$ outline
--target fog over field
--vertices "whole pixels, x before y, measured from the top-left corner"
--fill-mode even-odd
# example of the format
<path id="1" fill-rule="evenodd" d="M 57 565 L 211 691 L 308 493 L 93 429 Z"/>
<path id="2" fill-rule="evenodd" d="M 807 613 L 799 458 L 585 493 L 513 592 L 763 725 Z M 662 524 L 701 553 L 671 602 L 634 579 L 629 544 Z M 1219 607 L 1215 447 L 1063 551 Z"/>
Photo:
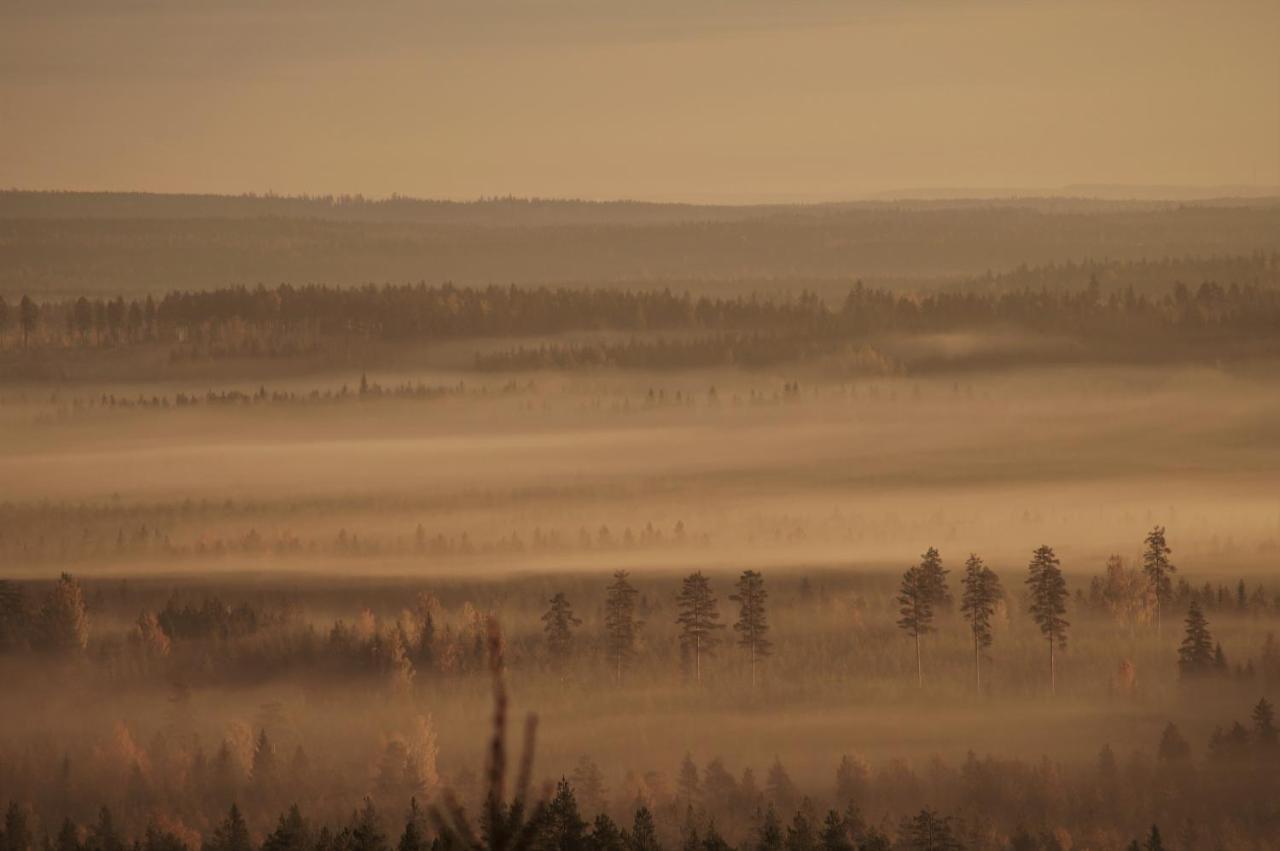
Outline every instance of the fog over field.
<path id="1" fill-rule="evenodd" d="M 0 851 L 1267 851 L 1280 847 L 1280 70 L 1280 7 L 1273 0 L 906 3 L 758 0 L 257 2 L 22 0 L 0 5 Z"/>

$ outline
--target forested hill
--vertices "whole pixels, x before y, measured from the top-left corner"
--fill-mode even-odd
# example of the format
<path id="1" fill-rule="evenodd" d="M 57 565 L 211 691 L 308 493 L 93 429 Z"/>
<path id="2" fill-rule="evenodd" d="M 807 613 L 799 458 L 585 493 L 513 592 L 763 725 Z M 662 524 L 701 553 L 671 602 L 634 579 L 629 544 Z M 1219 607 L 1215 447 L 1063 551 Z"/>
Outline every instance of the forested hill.
<path id="1" fill-rule="evenodd" d="M 415 282 L 469 285 L 547 283 L 604 285 L 627 282 L 725 290 L 727 283 L 746 282 L 737 290 L 800 290 L 824 280 L 883 282 L 904 279 L 957 279 L 1035 266 L 1087 261 L 1127 262 L 1280 252 L 1280 204 L 1257 203 L 1184 205 L 1075 202 L 884 204 L 807 207 L 716 208 L 616 203 L 493 201 L 471 205 L 421 201 L 341 202 L 328 199 L 220 199 L 211 197 L 8 193 L 0 196 L 0 294 L 15 298 L 26 292 L 42 297 L 129 295 L 286 282 L 335 286 Z"/>
<path id="2" fill-rule="evenodd" d="M 370 198 L 359 195 L 284 196 L 271 194 L 216 195 L 113 192 L 38 191 L 0 189 L 0 219 L 246 219 L 270 217 L 362 222 L 407 222 L 509 226 L 636 225 L 690 222 L 734 221 L 781 216 L 819 217 L 855 211 L 908 211 L 998 209 L 1023 209 L 1046 213 L 1100 214 L 1104 213 L 1169 211 L 1185 205 L 1182 201 L 1147 198 L 1131 200 L 1108 198 L 1039 196 L 1017 197 L 942 197 L 934 199 L 893 198 L 835 203 L 759 204 L 734 205 L 635 201 L 631 200 L 592 201 L 584 199 L 496 197 L 463 201 L 406 197 Z M 1190 202 L 1207 207 L 1266 207 L 1280 203 L 1280 199 L 1232 198 Z"/>

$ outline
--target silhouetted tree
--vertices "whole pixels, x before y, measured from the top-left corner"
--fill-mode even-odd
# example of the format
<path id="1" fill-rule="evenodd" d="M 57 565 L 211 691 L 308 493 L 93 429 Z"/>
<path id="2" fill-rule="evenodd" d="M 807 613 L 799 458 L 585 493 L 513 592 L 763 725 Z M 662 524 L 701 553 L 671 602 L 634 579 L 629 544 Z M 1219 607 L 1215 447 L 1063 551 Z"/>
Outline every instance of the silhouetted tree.
<path id="1" fill-rule="evenodd" d="M 738 621 L 734 625 L 734 629 L 739 635 L 739 645 L 746 649 L 749 656 L 751 683 L 753 690 L 757 683 L 757 664 L 771 653 L 771 643 L 767 637 L 769 627 L 767 622 L 766 607 L 767 592 L 764 587 L 762 574 L 752 570 L 745 570 L 737 582 L 735 593 L 729 596 L 730 600 L 739 603 L 740 609 Z"/>
<path id="2" fill-rule="evenodd" d="M 627 838 L 629 851 L 661 851 L 661 846 L 651 811 L 645 806 L 641 806 L 636 809 L 631 830 Z"/>
<path id="3" fill-rule="evenodd" d="M 1059 565 L 1059 561 L 1051 547 L 1042 546 L 1035 551 L 1029 564 L 1027 582 L 1030 592 L 1029 611 L 1047 640 L 1049 647 L 1049 665 L 1051 694 L 1056 694 L 1056 678 L 1055 649 L 1065 648 L 1069 623 L 1065 618 L 1066 611 L 1067 589 Z"/>
<path id="4" fill-rule="evenodd" d="M 64 573 L 46 597 L 38 614 L 38 621 L 41 644 L 45 648 L 63 653 L 80 652 L 86 648 L 89 634 L 89 619 L 82 589 L 78 581 L 68 573 Z"/>
<path id="5" fill-rule="evenodd" d="M 692 666 L 695 682 L 702 682 L 703 656 L 711 654 L 718 640 L 715 632 L 725 627 L 719 623 L 718 605 L 708 579 L 699 570 L 684 579 L 677 600 L 678 611 L 677 623 L 680 627 L 680 643 L 683 654 Z"/>
<path id="6" fill-rule="evenodd" d="M 582 621 L 575 616 L 565 595 L 558 591 L 551 599 L 549 609 L 542 617 L 549 658 L 557 669 L 563 668 L 571 655 L 573 643 L 573 628 L 580 625 Z"/>
<path id="7" fill-rule="evenodd" d="M 205 841 L 203 847 L 204 851 L 253 851 L 253 844 L 250 837 L 247 825 L 237 805 L 232 804 L 226 817 Z"/>
<path id="8" fill-rule="evenodd" d="M 764 818 L 757 832 L 756 841 L 756 851 L 784 851 L 784 836 L 781 824 L 774 806 L 770 804 L 766 810 Z"/>
<path id="9" fill-rule="evenodd" d="M 1255 742 L 1260 750 L 1268 752 L 1275 750 L 1278 739 L 1278 732 L 1275 722 L 1275 715 L 1273 705 L 1265 698 L 1261 698 L 1252 710 L 1251 717 L 1254 727 L 1253 734 Z"/>
<path id="10" fill-rule="evenodd" d="M 939 551 L 933 547 L 929 547 L 922 556 L 919 564 L 921 585 L 924 593 L 930 605 L 935 611 L 949 607 L 951 603 L 951 597 L 946 578 L 949 571 L 944 568 Z"/>
<path id="11" fill-rule="evenodd" d="M 1191 601 L 1185 623 L 1185 635 L 1178 652 L 1178 665 L 1181 677 L 1192 677 L 1212 672 L 1215 667 L 1213 640 L 1208 627 L 1208 622 L 1197 602 Z"/>
<path id="12" fill-rule="evenodd" d="M 900 615 L 897 625 L 913 638 L 917 665 L 918 686 L 923 687 L 923 673 L 921 647 L 921 636 L 933 631 L 933 612 L 930 594 L 919 566 L 913 566 L 904 573 L 897 601 L 900 607 L 899 611 Z"/>
<path id="13" fill-rule="evenodd" d="M 786 851 L 817 851 L 818 846 L 814 828 L 803 808 L 799 808 L 795 813 L 791 823 L 787 827 L 784 847 Z"/>
<path id="14" fill-rule="evenodd" d="M 819 848 L 823 851 L 853 851 L 853 846 L 848 833 L 845 822 L 835 810 L 829 810 L 822 827 L 819 839 Z"/>
<path id="15" fill-rule="evenodd" d="M 981 652 L 992 645 L 992 631 L 991 620 L 997 603 L 1003 595 L 998 576 L 983 563 L 982 559 L 975 554 L 971 554 L 966 563 L 960 611 L 970 626 L 974 644 L 975 684 L 977 689 L 981 690 Z"/>
<path id="16" fill-rule="evenodd" d="M 279 817 L 276 827 L 265 838 L 260 851 L 311 851 L 313 846 L 311 831 L 297 804 L 292 804 L 287 811 Z M 415 849 L 415 851 L 425 851 L 425 849 Z"/>
<path id="17" fill-rule="evenodd" d="M 1155 526 L 1147 535 L 1145 541 L 1146 547 L 1143 557 L 1143 570 L 1147 577 L 1150 589 L 1154 597 L 1156 606 L 1155 617 L 1158 637 L 1161 633 L 1162 611 L 1172 597 L 1172 574 L 1176 572 L 1176 568 L 1169 560 L 1172 550 L 1167 546 L 1164 526 Z"/>
<path id="18" fill-rule="evenodd" d="M 587 844 L 587 825 L 581 817 L 578 805 L 571 786 L 567 779 L 561 778 L 557 785 L 556 793 L 548 806 L 544 836 L 547 847 L 556 851 L 585 851 Z"/>
<path id="19" fill-rule="evenodd" d="M 1190 758 L 1190 746 L 1177 727 L 1170 721 L 1162 733 L 1157 752 L 1158 759 L 1163 762 L 1181 762 Z"/>
<path id="20" fill-rule="evenodd" d="M 616 683 L 620 683 L 623 671 L 634 656 L 639 629 L 642 624 L 635 617 L 636 599 L 639 593 L 628 581 L 628 571 L 618 570 L 613 573 L 613 581 L 608 587 L 606 596 L 604 618 L 606 651 L 614 669 Z"/>
<path id="21" fill-rule="evenodd" d="M 381 822 L 372 799 L 366 797 L 361 808 L 354 813 L 349 831 L 349 842 L 348 851 L 389 851 L 386 835 L 382 828 Z"/>
<path id="22" fill-rule="evenodd" d="M 942 817 L 930 809 L 922 809 L 916 816 L 904 819 L 899 828 L 899 847 L 907 851 L 959 851 L 962 847 L 954 835 L 949 818 Z"/>
<path id="23" fill-rule="evenodd" d="M 7 808 L 5 814 L 3 830 L 0 834 L 0 847 L 7 851 L 32 851 L 32 834 L 28 821 L 26 810 L 16 802 L 11 802 Z"/>

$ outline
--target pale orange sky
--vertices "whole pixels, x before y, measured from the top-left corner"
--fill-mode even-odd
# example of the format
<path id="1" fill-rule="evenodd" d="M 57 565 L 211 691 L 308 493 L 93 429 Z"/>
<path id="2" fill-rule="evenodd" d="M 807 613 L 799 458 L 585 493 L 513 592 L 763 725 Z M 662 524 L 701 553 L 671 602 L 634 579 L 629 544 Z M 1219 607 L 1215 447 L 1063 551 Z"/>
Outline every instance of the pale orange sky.
<path id="1" fill-rule="evenodd" d="M 1280 184 L 1280 4 L 1274 0 L 1013 2 L 684 0 L 384 0 L 371 4 L 330 0 L 67 0 L 57 3 L 10 0 L 0 7 L 0 186 L 158 191 L 400 194 L 460 198 L 495 195 L 742 201 L 856 198 L 896 188 L 1042 188 L 1081 183 L 1237 185 Z"/>

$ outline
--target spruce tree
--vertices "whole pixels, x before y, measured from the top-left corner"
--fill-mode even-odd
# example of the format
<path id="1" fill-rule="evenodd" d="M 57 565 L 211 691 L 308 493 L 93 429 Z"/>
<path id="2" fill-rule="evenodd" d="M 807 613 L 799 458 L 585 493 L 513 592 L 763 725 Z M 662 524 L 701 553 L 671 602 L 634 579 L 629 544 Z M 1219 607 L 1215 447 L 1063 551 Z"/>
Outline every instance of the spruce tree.
<path id="1" fill-rule="evenodd" d="M 552 666 L 558 670 L 563 669 L 571 656 L 573 641 L 573 628 L 580 625 L 582 621 L 575 616 L 570 603 L 562 592 L 558 592 L 551 598 L 549 610 L 542 616 L 548 653 Z"/>
<path id="2" fill-rule="evenodd" d="M 933 631 L 933 610 L 928 589 L 919 567 L 914 565 L 904 573 L 900 590 L 897 599 L 900 617 L 896 624 L 910 635 L 914 642 L 919 687 L 923 687 L 923 674 L 921 648 L 921 636 Z"/>
<path id="3" fill-rule="evenodd" d="M 637 591 L 628 581 L 629 573 L 623 569 L 613 573 L 613 581 L 608 587 L 606 596 L 604 618 L 606 651 L 614 669 L 616 683 L 620 683 L 624 670 L 634 656 L 639 628 L 643 625 L 635 616 Z"/>
<path id="4" fill-rule="evenodd" d="M 1069 623 L 1065 618 L 1067 595 L 1066 585 L 1053 549 L 1047 546 L 1040 546 L 1034 553 L 1029 565 L 1026 583 L 1030 591 L 1029 611 L 1048 643 L 1049 653 L 1050 693 L 1056 695 L 1056 676 L 1055 649 L 1066 648 Z"/>
<path id="5" fill-rule="evenodd" d="M 708 579 L 699 570 L 684 579 L 677 600 L 678 610 L 677 623 L 680 627 L 680 642 L 683 655 L 692 668 L 695 682 L 702 683 L 703 657 L 711 654 L 718 640 L 717 631 L 725 627 L 719 623 L 718 605 Z"/>
<path id="6" fill-rule="evenodd" d="M 1171 548 L 1167 545 L 1164 526 L 1155 526 L 1145 538 L 1146 547 L 1143 557 L 1143 570 L 1148 580 L 1148 585 L 1155 601 L 1157 636 L 1161 635 L 1162 617 L 1162 610 L 1166 607 L 1172 596 L 1172 575 L 1178 569 L 1170 562 Z"/>
<path id="7" fill-rule="evenodd" d="M 1214 652 L 1213 639 L 1208 627 L 1208 622 L 1197 602 L 1191 601 L 1185 623 L 1185 635 L 1178 652 L 1178 664 L 1180 675 L 1184 678 L 1200 676 L 1214 671 Z"/>
<path id="8" fill-rule="evenodd" d="M 981 652 L 992 645 L 992 631 L 991 620 L 997 603 L 1003 595 L 998 576 L 984 564 L 983 560 L 975 554 L 971 554 L 966 562 L 961 607 L 962 616 L 969 623 L 974 643 L 975 687 L 981 691 Z"/>
<path id="9" fill-rule="evenodd" d="M 749 657 L 751 684 L 753 691 L 757 684 L 757 664 L 771 654 L 771 643 L 766 636 L 769 630 L 766 612 L 767 592 L 764 587 L 762 574 L 752 570 L 745 570 L 737 582 L 735 593 L 728 598 L 740 606 L 739 618 L 733 628 L 739 635 L 739 645 L 746 649 Z"/>

